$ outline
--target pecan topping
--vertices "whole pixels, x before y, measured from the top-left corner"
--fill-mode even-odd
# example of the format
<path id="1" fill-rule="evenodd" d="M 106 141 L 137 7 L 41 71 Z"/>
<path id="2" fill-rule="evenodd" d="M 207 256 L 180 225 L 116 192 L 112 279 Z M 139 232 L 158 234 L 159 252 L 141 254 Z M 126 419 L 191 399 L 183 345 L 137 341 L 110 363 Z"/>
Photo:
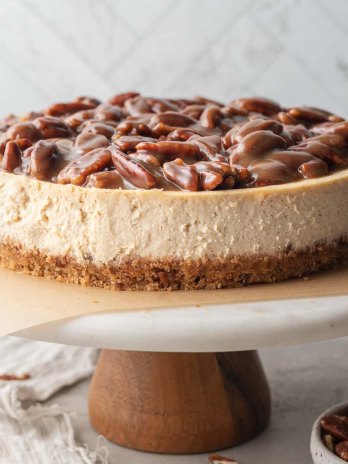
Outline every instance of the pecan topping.
<path id="1" fill-rule="evenodd" d="M 11 126 L 7 131 L 7 136 L 10 140 L 23 139 L 27 139 L 34 142 L 38 140 L 42 137 L 41 132 L 35 127 L 33 123 L 29 122 L 21 122 Z"/>
<path id="2" fill-rule="evenodd" d="M 311 107 L 307 107 L 303 106 L 304 107 L 295 107 L 288 110 L 289 114 L 295 118 L 311 122 L 322 122 L 327 121 L 330 115 L 331 114 L 327 112 L 320 109 L 315 108 Z"/>
<path id="3" fill-rule="evenodd" d="M 36 143 L 33 147 L 31 151 L 30 158 L 30 174 L 38 179 L 43 180 L 48 179 L 50 174 L 52 170 L 53 160 L 54 155 L 56 151 L 56 144 L 48 141 L 41 140 Z"/>
<path id="4" fill-rule="evenodd" d="M 232 101 L 232 105 L 233 105 L 242 110 L 248 113 L 253 112 L 260 113 L 266 115 L 271 115 L 277 113 L 281 111 L 281 107 L 275 102 L 271 100 L 264 98 L 255 97 L 253 98 L 243 98 L 237 99 Z"/>
<path id="5" fill-rule="evenodd" d="M 91 151 L 71 162 L 58 174 L 58 183 L 65 184 L 71 183 L 77 185 L 83 185 L 86 181 L 88 175 L 102 170 L 111 164 L 111 152 L 107 149 L 100 148 Z"/>
<path id="6" fill-rule="evenodd" d="M 208 458 L 209 464 L 237 464 L 239 463 L 235 460 L 231 458 L 228 458 L 218 454 L 213 454 L 215 455 L 210 455 Z"/>
<path id="7" fill-rule="evenodd" d="M 119 107 L 108 104 L 101 104 L 96 108 L 95 113 L 96 118 L 102 121 L 115 121 L 117 122 L 121 120 L 123 115 L 122 111 Z"/>
<path id="8" fill-rule="evenodd" d="M 258 187 L 321 177 L 348 168 L 348 122 L 328 111 L 313 107 L 299 106 L 284 108 L 274 101 L 259 97 L 235 99 L 228 105 L 202 97 L 190 99 L 163 99 L 143 96 L 134 91 L 116 95 L 106 102 L 83 95 L 70 102 L 55 104 L 40 112 L 31 112 L 21 117 L 10 115 L 0 123 L 0 169 L 31 176 L 41 180 L 100 188 L 154 188 L 196 191 Z M 35 142 L 47 140 L 48 145 Z"/>
<path id="9" fill-rule="evenodd" d="M 75 113 L 82 110 L 86 110 L 92 108 L 96 106 L 93 102 L 84 100 L 86 101 L 76 101 L 68 103 L 57 103 L 49 107 L 44 113 L 50 116 L 60 116 Z"/>
<path id="10" fill-rule="evenodd" d="M 136 146 L 137 150 L 147 151 L 151 154 L 156 154 L 161 156 L 164 158 L 174 159 L 177 158 L 185 159 L 190 158 L 199 158 L 200 152 L 199 148 L 193 144 L 184 142 L 164 141 L 155 143 L 149 142 L 142 142 Z"/>
<path id="11" fill-rule="evenodd" d="M 117 149 L 113 147 L 112 154 L 112 160 L 117 170 L 123 177 L 131 182 L 136 186 L 140 188 L 149 189 L 155 187 L 156 183 L 156 178 L 147 170 L 140 164 L 134 161 L 128 157 L 124 153 Z"/>
<path id="12" fill-rule="evenodd" d="M 166 178 L 181 188 L 185 190 L 196 191 L 198 190 L 199 178 L 198 173 L 195 166 L 185 164 L 183 160 L 178 158 L 173 161 L 168 162 L 163 164 L 163 171 Z"/>
<path id="13" fill-rule="evenodd" d="M 7 142 L 5 150 L 4 155 L 1 162 L 1 168 L 9 172 L 13 172 L 16 168 L 22 164 L 21 153 L 21 151 L 16 142 L 12 141 L 8 141 L 10 142 Z"/>
<path id="14" fill-rule="evenodd" d="M 96 188 L 111 189 L 124 188 L 123 180 L 120 174 L 115 170 L 107 171 L 97 172 L 89 176 L 87 186 L 95 187 Z"/>
<path id="15" fill-rule="evenodd" d="M 123 93 L 115 95 L 109 100 L 109 103 L 113 105 L 122 106 L 120 107 L 124 106 L 125 102 L 129 99 L 139 96 L 139 93 L 135 92 L 126 92 L 128 93 Z"/>
<path id="16" fill-rule="evenodd" d="M 35 127 L 40 130 L 40 131 L 44 139 L 53 138 L 63 138 L 71 136 L 71 131 L 69 127 L 65 122 L 58 118 L 52 117 L 46 117 L 40 117 L 35 119 L 34 122 Z"/>
<path id="17" fill-rule="evenodd" d="M 97 134 L 105 136 L 109 140 L 113 135 L 115 131 L 114 127 L 108 124 L 101 122 L 88 122 L 88 123 L 84 125 L 82 132 L 86 133 L 87 132 L 94 134 Z"/>
<path id="18" fill-rule="evenodd" d="M 76 148 L 78 153 L 83 155 L 89 152 L 98 148 L 105 148 L 108 144 L 108 139 L 104 135 L 100 135 L 87 132 L 84 132 L 77 136 L 75 143 Z"/>
<path id="19" fill-rule="evenodd" d="M 122 151 L 126 153 L 130 151 L 134 151 L 139 144 L 143 142 L 148 142 L 153 143 L 157 142 L 157 140 L 153 138 L 135 135 L 133 136 L 122 136 L 114 139 L 114 144 Z"/>

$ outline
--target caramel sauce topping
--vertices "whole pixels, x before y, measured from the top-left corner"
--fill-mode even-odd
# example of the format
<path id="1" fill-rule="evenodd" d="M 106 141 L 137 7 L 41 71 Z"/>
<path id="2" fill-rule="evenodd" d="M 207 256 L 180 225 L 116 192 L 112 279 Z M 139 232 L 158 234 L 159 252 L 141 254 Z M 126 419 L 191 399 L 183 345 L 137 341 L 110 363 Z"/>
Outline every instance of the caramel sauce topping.
<path id="1" fill-rule="evenodd" d="M 348 121 L 325 110 L 305 106 L 286 108 L 266 98 L 239 98 L 226 105 L 201 97 L 190 99 L 164 99 L 144 97 L 135 92 L 114 95 L 108 102 L 103 103 L 92 97 L 79 97 L 71 102 L 57 103 L 42 111 L 30 113 L 21 117 L 11 116 L 0 122 L 0 169 L 7 172 L 29 176 L 39 180 L 94 188 L 115 189 L 153 189 L 197 191 L 260 187 L 325 176 L 348 167 Z"/>

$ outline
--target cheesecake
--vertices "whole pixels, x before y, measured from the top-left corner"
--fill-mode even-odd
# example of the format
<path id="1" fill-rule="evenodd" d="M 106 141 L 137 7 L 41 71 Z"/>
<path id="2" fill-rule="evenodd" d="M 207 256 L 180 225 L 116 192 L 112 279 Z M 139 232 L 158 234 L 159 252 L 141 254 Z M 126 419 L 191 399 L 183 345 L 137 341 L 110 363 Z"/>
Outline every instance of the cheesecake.
<path id="1" fill-rule="evenodd" d="M 348 262 L 348 121 L 328 111 L 307 106 L 285 107 L 265 98 L 241 98 L 225 104 L 200 97 L 189 99 L 159 99 L 130 92 L 116 95 L 104 103 L 92 97 L 80 97 L 68 103 L 57 103 L 41 111 L 18 116 L 9 116 L 0 122 L 0 265 L 14 270 L 67 282 L 119 290 L 208 289 L 235 287 L 258 282 L 276 282 Z"/>

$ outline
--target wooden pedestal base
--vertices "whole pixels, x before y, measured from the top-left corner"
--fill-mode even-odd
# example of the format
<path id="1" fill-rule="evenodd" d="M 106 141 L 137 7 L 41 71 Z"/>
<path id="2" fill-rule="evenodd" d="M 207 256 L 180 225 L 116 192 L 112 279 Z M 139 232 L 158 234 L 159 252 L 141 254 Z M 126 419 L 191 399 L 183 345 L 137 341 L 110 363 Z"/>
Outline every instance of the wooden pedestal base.
<path id="1" fill-rule="evenodd" d="M 265 428 L 269 420 L 270 410 L 270 391 L 259 358 L 256 351 L 228 353 L 165 353 L 133 352 L 102 350 L 91 385 L 89 399 L 89 412 L 92 424 L 98 432 L 113 442 L 128 447 L 145 451 L 168 453 L 188 453 L 205 452 L 229 447 L 250 439 Z"/>

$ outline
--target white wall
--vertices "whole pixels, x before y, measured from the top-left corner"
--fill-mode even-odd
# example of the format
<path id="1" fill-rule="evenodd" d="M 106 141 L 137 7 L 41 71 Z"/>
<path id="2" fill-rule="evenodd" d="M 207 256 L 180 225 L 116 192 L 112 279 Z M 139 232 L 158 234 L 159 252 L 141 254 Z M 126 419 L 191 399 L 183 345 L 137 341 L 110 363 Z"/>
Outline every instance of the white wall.
<path id="1" fill-rule="evenodd" d="M 348 0 L 0 0 L 0 114 L 38 109 L 53 101 L 68 99 L 80 94 L 89 94 L 105 98 L 119 91 L 138 89 L 145 93 L 155 95 L 188 96 L 203 94 L 228 101 L 234 97 L 244 95 L 263 95 L 277 99 L 286 104 L 303 103 L 326 107 L 348 116 Z"/>

